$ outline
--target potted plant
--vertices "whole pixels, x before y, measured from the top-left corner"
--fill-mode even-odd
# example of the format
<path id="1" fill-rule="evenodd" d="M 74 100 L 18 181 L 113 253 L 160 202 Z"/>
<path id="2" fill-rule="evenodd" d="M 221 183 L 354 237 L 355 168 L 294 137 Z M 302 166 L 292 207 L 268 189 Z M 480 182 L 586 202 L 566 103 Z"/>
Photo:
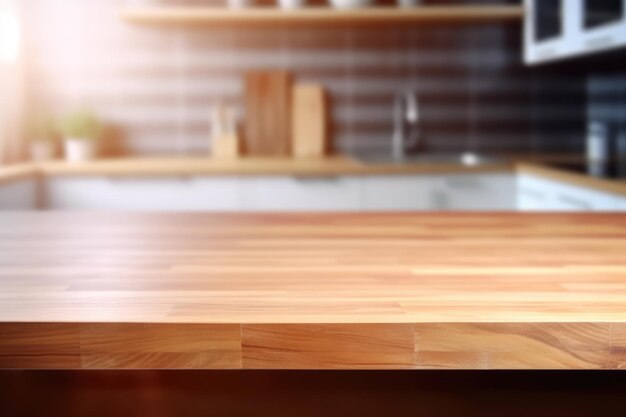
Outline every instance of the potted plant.
<path id="1" fill-rule="evenodd" d="M 57 135 L 55 123 L 52 117 L 44 114 L 32 118 L 28 123 L 26 129 L 30 143 L 30 156 L 33 161 L 44 161 L 52 159 L 55 155 L 56 145 L 56 137 Z"/>
<path id="2" fill-rule="evenodd" d="M 103 126 L 99 119 L 90 111 L 84 110 L 67 115 L 60 120 L 59 128 L 64 140 L 65 158 L 71 162 L 79 162 L 93 159 L 97 153 L 98 143 L 103 131 Z"/>

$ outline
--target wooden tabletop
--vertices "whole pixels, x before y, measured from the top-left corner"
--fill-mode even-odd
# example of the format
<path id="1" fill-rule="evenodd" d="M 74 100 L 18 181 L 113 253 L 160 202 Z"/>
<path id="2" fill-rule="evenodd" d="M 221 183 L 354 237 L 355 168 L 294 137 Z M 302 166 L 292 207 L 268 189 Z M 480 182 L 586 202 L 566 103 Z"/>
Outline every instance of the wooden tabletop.
<path id="1" fill-rule="evenodd" d="M 612 214 L 268 214 L 264 215 L 204 214 L 0 213 L 0 368 L 287 368 L 380 369 L 446 368 L 459 369 L 615 368 L 626 367 L 626 215 Z"/>

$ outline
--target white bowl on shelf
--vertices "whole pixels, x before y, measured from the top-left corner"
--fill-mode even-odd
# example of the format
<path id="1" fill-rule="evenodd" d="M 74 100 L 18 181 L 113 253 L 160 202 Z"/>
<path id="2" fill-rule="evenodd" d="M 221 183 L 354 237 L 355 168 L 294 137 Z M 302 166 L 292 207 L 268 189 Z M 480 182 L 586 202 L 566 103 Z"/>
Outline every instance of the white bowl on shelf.
<path id="1" fill-rule="evenodd" d="M 330 0 L 331 6 L 336 9 L 341 9 L 345 10 L 362 8 L 371 6 L 373 4 L 373 0 Z"/>

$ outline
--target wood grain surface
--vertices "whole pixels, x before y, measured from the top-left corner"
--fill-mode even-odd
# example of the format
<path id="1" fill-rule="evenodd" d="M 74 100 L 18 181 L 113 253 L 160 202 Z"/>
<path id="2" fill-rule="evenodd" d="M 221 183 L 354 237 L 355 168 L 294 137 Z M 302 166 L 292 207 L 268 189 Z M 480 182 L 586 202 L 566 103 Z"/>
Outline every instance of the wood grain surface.
<path id="1" fill-rule="evenodd" d="M 292 98 L 292 120 L 291 127 L 292 155 L 298 158 L 322 158 L 326 153 L 329 146 L 329 125 L 328 121 L 329 107 L 329 98 L 326 91 L 322 85 L 310 84 L 297 84 L 293 87 Z"/>
<path id="2" fill-rule="evenodd" d="M 244 150 L 247 155 L 256 156 L 284 157 L 290 155 L 291 121 L 292 75 L 285 71 L 256 71 L 245 74 L 245 102 L 246 112 L 245 121 Z"/>
<path id="3" fill-rule="evenodd" d="M 6 213 L 0 215 L 0 368 L 124 368 L 415 369 L 567 369 L 626 368 L 626 216 L 617 214 L 287 214 L 248 215 L 80 213 Z"/>
<path id="4" fill-rule="evenodd" d="M 464 166 L 453 163 L 419 164 L 367 164 L 346 156 L 334 155 L 321 158 L 300 159 L 296 158 L 247 157 L 235 159 L 200 157 L 105 158 L 81 163 L 68 163 L 64 161 L 55 161 L 17 164 L 0 168 L 0 184 L 26 178 L 64 176 L 150 177 L 169 176 L 221 176 L 286 175 L 311 176 L 405 174 L 411 174 L 481 172 L 495 172 L 513 169 L 523 161 L 526 165 L 537 167 L 543 160 L 566 161 L 579 161 L 580 157 L 554 157 L 539 158 L 531 156 L 502 156 L 502 161 L 475 166 Z M 617 181 L 606 181 L 615 184 L 626 195 L 626 185 Z"/>

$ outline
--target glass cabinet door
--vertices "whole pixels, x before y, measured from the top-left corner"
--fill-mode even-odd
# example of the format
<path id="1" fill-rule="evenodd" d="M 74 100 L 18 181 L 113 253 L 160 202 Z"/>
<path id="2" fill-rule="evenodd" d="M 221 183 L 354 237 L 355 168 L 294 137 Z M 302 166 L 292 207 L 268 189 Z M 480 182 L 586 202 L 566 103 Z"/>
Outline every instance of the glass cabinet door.
<path id="1" fill-rule="evenodd" d="M 624 0 L 584 0 L 583 21 L 583 25 L 585 29 L 591 29 L 618 22 L 624 18 Z"/>
<path id="2" fill-rule="evenodd" d="M 535 2 L 535 6 L 533 10 L 534 32 L 535 42 L 541 42 L 555 39 L 563 35 L 564 27 L 563 29 L 562 8 L 562 0 L 543 0 Z"/>

